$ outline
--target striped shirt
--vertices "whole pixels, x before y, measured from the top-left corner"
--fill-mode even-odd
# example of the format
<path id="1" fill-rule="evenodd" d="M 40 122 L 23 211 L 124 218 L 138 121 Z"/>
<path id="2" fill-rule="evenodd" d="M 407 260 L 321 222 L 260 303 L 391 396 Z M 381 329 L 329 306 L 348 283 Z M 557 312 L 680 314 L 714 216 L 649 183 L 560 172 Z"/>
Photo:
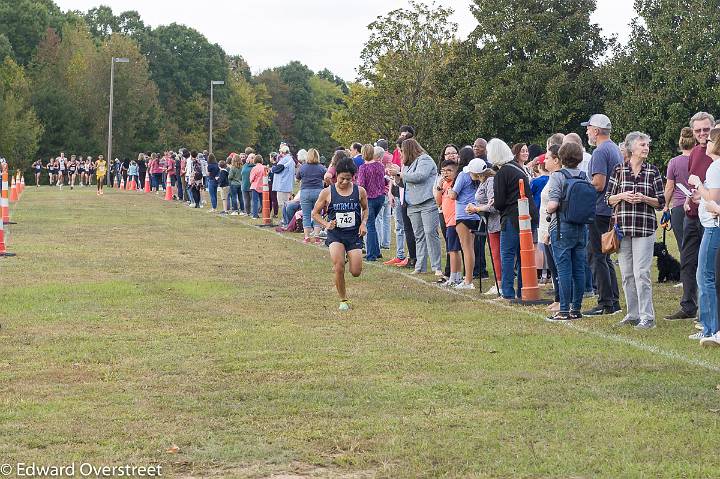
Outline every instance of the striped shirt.
<path id="1" fill-rule="evenodd" d="M 606 194 L 606 202 L 611 196 L 626 192 L 640 193 L 651 198 L 657 198 L 659 202 L 658 210 L 663 209 L 665 204 L 664 189 L 662 177 L 657 167 L 644 161 L 637 177 L 633 174 L 631 166 L 627 163 L 617 165 L 613 174 L 610 178 Z M 632 237 L 647 237 L 655 234 L 658 226 L 655 208 L 645 203 L 632 204 L 623 200 L 615 205 L 613 213 L 624 235 Z"/>

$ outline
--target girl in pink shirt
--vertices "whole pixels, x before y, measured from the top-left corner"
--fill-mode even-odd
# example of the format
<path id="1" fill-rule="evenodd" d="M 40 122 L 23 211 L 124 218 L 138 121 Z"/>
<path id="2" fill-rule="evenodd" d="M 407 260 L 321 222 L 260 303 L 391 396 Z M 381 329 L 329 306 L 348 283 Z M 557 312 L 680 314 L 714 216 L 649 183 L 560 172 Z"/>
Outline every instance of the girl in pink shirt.
<path id="1" fill-rule="evenodd" d="M 255 157 L 255 165 L 250 172 L 250 178 L 252 193 L 252 214 L 253 218 L 259 218 L 259 213 L 262 203 L 263 181 L 266 171 L 266 167 L 262 164 L 263 160 L 262 155 L 256 154 Z"/>

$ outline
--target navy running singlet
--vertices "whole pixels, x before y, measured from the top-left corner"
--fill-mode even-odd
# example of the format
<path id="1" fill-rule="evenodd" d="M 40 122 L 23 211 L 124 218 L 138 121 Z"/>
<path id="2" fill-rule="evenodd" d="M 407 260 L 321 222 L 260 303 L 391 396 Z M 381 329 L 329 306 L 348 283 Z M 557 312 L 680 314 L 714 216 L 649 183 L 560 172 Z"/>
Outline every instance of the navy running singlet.
<path id="1" fill-rule="evenodd" d="M 334 184 L 330 186 L 331 197 L 328 209 L 328 217 L 330 221 L 336 220 L 336 231 L 351 235 L 357 235 L 362 221 L 359 188 L 357 185 L 353 185 L 352 193 L 348 196 L 343 196 L 338 193 Z"/>

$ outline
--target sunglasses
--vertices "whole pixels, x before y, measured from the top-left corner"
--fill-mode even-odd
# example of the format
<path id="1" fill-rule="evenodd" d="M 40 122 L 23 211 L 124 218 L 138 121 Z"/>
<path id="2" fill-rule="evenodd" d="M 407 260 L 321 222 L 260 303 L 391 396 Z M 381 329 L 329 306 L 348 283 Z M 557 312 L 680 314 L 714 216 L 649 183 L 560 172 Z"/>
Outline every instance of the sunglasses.
<path id="1" fill-rule="evenodd" d="M 693 132 L 696 133 L 706 133 L 710 132 L 711 128 L 709 127 L 705 127 L 707 128 L 702 128 L 694 129 Z"/>

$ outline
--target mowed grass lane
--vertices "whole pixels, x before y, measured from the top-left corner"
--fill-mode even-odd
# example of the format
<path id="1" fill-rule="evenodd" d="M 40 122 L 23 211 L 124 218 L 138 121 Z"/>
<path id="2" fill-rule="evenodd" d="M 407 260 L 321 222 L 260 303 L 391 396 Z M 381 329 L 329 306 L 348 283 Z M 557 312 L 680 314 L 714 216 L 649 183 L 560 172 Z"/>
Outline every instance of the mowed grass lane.
<path id="1" fill-rule="evenodd" d="M 0 259 L 0 462 L 163 465 L 165 477 L 264 477 L 285 472 L 325 477 L 709 477 L 717 475 L 715 442 L 720 434 L 720 374 L 710 368 L 720 367 L 717 351 L 705 351 L 686 339 L 690 324 L 661 322 L 656 330 L 641 333 L 612 326 L 620 317 L 582 320 L 589 333 L 545 322 L 524 310 L 450 294 L 400 275 L 396 269 L 368 265 L 360 279 L 348 281 L 354 310 L 340 315 L 326 250 L 280 238 L 238 217 L 222 218 L 159 200 L 157 196 L 109 191 L 99 199 L 93 190 L 44 189 L 28 188 L 14 209 L 7 244 L 19 257 Z M 591 333 L 623 337 L 676 354 L 673 359 Z M 672 310 L 678 290 L 658 288 L 658 316 Z M 176 454 L 166 452 L 174 444 L 180 448 Z"/>

